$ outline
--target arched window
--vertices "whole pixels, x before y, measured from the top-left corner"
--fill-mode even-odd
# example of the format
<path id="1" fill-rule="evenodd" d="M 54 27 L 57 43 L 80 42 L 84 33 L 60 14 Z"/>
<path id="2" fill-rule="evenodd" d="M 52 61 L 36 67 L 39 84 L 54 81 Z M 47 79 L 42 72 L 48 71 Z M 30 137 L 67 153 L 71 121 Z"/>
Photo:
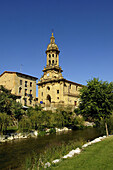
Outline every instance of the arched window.
<path id="1" fill-rule="evenodd" d="M 49 60 L 49 65 L 51 65 L 51 60 Z"/>
<path id="2" fill-rule="evenodd" d="M 22 88 L 20 86 L 19 88 L 19 93 L 23 92 L 22 91 Z"/>
<path id="3" fill-rule="evenodd" d="M 54 54 L 52 54 L 52 57 L 54 57 Z"/>
<path id="4" fill-rule="evenodd" d="M 51 54 L 49 54 L 49 58 L 51 58 Z"/>
<path id="5" fill-rule="evenodd" d="M 50 87 L 48 85 L 47 90 L 50 90 Z"/>

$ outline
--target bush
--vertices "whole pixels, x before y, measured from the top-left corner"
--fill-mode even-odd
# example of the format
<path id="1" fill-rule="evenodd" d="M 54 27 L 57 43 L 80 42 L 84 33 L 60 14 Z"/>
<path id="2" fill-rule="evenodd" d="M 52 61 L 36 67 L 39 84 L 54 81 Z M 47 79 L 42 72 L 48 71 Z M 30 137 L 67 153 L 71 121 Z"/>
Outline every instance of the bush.
<path id="1" fill-rule="evenodd" d="M 24 116 L 19 122 L 19 129 L 21 132 L 25 132 L 30 131 L 31 127 L 31 122 L 29 118 Z"/>

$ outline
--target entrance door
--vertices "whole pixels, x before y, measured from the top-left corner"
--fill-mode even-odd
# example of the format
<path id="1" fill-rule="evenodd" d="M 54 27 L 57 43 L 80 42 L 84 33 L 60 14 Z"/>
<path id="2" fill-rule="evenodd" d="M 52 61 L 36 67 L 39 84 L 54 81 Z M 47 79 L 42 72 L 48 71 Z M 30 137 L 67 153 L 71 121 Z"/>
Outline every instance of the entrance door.
<path id="1" fill-rule="evenodd" d="M 50 106 L 51 102 L 51 96 L 49 95 L 47 95 L 47 105 Z"/>

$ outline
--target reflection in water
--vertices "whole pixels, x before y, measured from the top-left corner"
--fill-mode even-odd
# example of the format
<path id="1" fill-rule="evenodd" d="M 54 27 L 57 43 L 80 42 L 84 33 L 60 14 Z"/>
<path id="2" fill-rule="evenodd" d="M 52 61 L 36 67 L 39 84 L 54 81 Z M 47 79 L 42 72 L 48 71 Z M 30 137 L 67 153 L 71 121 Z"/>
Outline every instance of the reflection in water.
<path id="1" fill-rule="evenodd" d="M 35 138 L 21 139 L 16 140 L 6 143 L 0 144 L 0 170 L 7 170 L 12 169 L 21 170 L 21 166 L 23 162 L 24 164 L 26 157 L 27 157 L 34 152 L 38 154 L 39 155 L 42 151 L 43 153 L 44 149 L 50 146 L 59 145 L 57 144 L 63 143 L 67 143 L 75 141 L 83 141 L 83 142 L 94 139 L 100 135 L 96 128 L 90 128 L 82 130 L 71 131 L 64 133 L 60 133 L 44 136 Z"/>

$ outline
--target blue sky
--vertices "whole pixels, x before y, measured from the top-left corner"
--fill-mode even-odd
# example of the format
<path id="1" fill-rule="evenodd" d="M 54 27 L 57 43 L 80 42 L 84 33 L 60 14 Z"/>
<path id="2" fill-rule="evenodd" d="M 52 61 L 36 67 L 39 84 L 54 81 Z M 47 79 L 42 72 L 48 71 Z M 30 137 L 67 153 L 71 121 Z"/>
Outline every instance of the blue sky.
<path id="1" fill-rule="evenodd" d="M 104 81 L 108 81 L 109 82 L 113 81 L 113 0 L 1 0 L 0 3 L 0 74 L 5 71 L 16 71 L 31 75 L 40 78 L 43 73 L 41 72 L 46 64 L 46 56 L 45 52 L 48 44 L 50 42 L 51 30 L 54 29 L 55 41 L 59 48 L 60 52 L 60 65 L 64 71 L 63 74 L 64 78 L 75 82 L 80 83 L 85 85 L 87 80 L 97 77 Z"/>

